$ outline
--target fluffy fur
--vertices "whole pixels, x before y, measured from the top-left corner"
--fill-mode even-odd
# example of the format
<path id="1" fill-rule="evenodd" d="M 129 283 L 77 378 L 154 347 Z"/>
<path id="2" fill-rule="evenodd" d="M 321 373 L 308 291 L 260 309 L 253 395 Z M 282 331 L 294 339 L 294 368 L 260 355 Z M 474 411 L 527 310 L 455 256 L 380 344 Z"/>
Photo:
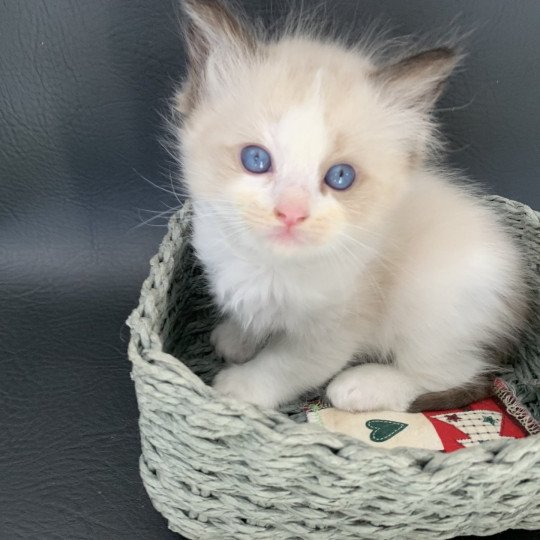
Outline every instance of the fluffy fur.
<path id="1" fill-rule="evenodd" d="M 517 248 L 492 212 L 469 190 L 431 162 L 437 143 L 431 110 L 459 57 L 447 47 L 381 62 L 376 48 L 347 47 L 298 32 L 285 32 L 277 38 L 258 35 L 220 0 L 184 0 L 189 72 L 175 102 L 183 118 L 177 130 L 185 181 L 194 205 L 193 242 L 225 319 L 211 336 L 216 348 L 230 363 L 213 382 L 217 390 L 232 397 L 273 408 L 329 381 L 327 394 L 334 406 L 348 410 L 411 409 L 426 393 L 435 407 L 439 395 L 451 403 L 463 398 L 453 389 L 485 388 L 485 375 L 493 370 L 493 356 L 486 351 L 516 337 L 525 322 L 524 273 Z M 274 167 L 267 174 L 255 175 L 243 170 L 239 151 L 250 143 L 269 149 Z M 359 175 L 351 188 L 343 192 L 333 191 L 322 182 L 326 171 L 335 163 L 350 163 Z M 274 209 L 284 201 L 307 205 L 309 216 L 286 235 Z M 353 358 L 370 361 L 347 368 Z"/>

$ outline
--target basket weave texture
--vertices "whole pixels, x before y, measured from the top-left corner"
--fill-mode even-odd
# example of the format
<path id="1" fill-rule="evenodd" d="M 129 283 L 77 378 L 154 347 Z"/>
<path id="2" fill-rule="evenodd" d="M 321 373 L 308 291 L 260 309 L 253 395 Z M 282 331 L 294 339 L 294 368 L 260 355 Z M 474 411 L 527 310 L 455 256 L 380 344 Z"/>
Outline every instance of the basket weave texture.
<path id="1" fill-rule="evenodd" d="M 170 220 L 168 232 L 152 261 L 150 275 L 143 284 L 139 305 L 127 320 L 131 330 L 129 354 L 139 407 L 142 450 L 140 473 L 154 507 L 166 517 L 172 530 L 194 540 L 390 539 L 449 538 L 461 535 L 491 535 L 509 528 L 540 529 L 540 434 L 517 440 L 501 440 L 447 454 L 418 449 L 377 449 L 345 436 L 334 434 L 317 425 L 297 423 L 284 411 L 265 410 L 219 396 L 207 383 L 222 366 L 209 343 L 209 334 L 217 319 L 203 274 L 190 245 L 191 206 L 189 202 Z M 538 297 L 540 277 L 540 214 L 519 203 L 495 196 L 487 199 L 503 217 L 522 246 L 531 272 L 533 312 L 531 331 L 524 338 L 505 379 L 536 418 L 540 418 L 540 311 Z"/>

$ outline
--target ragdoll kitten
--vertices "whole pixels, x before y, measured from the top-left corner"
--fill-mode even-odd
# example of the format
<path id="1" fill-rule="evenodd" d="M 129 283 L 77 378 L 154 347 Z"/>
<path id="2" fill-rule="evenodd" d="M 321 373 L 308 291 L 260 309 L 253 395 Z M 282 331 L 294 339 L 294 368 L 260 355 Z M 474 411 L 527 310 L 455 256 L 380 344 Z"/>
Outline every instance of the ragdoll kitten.
<path id="1" fill-rule="evenodd" d="M 443 170 L 430 163 L 436 143 L 432 109 L 458 59 L 453 51 L 444 47 L 384 62 L 376 51 L 349 47 L 293 31 L 273 38 L 254 31 L 219 0 L 184 0 L 189 65 L 187 78 L 175 102 L 183 118 L 178 130 L 185 180 L 194 205 L 193 244 L 207 272 L 214 298 L 226 317 L 211 336 L 217 351 L 230 362 L 213 383 L 222 394 L 266 407 L 276 407 L 330 381 L 326 394 L 335 407 L 352 411 L 386 409 L 402 411 L 457 406 L 486 395 L 497 349 L 517 336 L 525 320 L 524 272 L 517 248 L 490 209 Z M 367 361 L 347 367 L 354 358 Z"/>

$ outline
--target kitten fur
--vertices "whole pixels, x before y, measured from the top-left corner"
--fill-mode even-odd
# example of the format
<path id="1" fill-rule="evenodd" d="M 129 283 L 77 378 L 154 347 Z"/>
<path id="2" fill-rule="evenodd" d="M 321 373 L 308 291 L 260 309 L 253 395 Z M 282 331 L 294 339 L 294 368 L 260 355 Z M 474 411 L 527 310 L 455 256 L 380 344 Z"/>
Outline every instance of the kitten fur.
<path id="1" fill-rule="evenodd" d="M 402 411 L 457 406 L 487 394 L 495 356 L 485 351 L 515 340 L 525 323 L 526 307 L 525 275 L 518 249 L 492 211 L 452 173 L 433 163 L 438 143 L 432 110 L 460 56 L 446 46 L 384 60 L 384 48 L 363 45 L 348 46 L 290 26 L 277 36 L 258 31 L 226 3 L 215 0 L 183 0 L 188 73 L 174 103 L 182 119 L 175 127 L 186 186 L 194 206 L 193 245 L 205 268 L 213 295 L 225 318 L 211 336 L 216 349 L 229 363 L 217 376 L 213 386 L 224 395 L 267 407 L 276 407 L 330 381 L 326 394 L 335 407 L 355 411 L 386 409 Z M 273 165 L 268 173 L 256 175 L 245 171 L 240 160 L 241 149 L 253 143 L 270 151 Z M 334 191 L 322 181 L 328 168 L 337 163 L 349 163 L 358 172 L 356 181 L 347 191 Z M 305 217 L 287 235 L 275 209 L 284 202 L 304 208 Z"/>

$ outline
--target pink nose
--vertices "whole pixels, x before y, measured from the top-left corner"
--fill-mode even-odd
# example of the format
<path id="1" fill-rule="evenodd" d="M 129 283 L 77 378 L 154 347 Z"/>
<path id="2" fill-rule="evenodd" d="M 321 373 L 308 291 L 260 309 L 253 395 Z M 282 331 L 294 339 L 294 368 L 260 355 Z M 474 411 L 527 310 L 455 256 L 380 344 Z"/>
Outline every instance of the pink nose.
<path id="1" fill-rule="evenodd" d="M 277 218 L 289 228 L 294 226 L 306 220 L 309 216 L 309 211 L 306 205 L 298 201 L 292 202 L 284 202 L 277 205 L 274 211 Z"/>

